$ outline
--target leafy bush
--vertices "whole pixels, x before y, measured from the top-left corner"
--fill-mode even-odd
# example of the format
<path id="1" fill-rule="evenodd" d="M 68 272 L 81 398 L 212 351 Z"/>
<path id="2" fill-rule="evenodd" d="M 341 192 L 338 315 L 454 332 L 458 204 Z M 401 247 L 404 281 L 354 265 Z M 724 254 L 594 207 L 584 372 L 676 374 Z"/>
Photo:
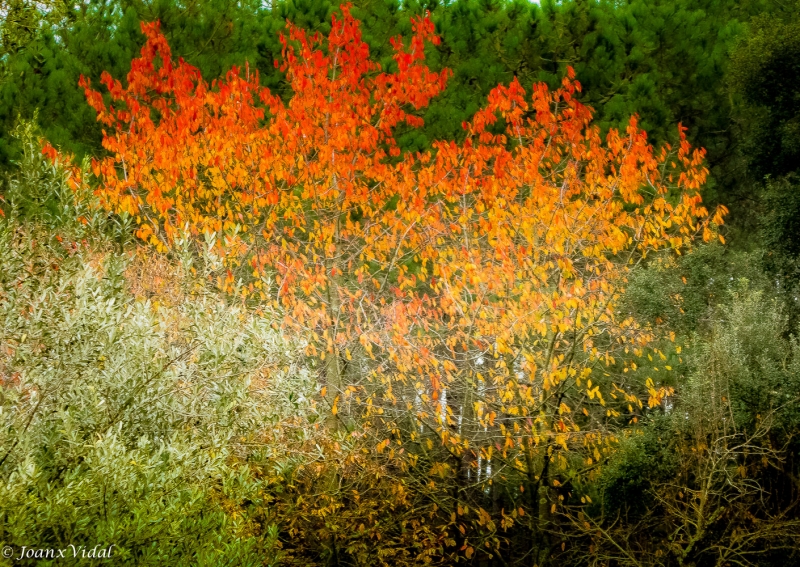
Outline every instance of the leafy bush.
<path id="1" fill-rule="evenodd" d="M 692 411 L 699 415 L 708 415 L 709 399 L 722 396 L 727 398 L 726 408 L 733 427 L 740 431 L 753 434 L 764 420 L 769 420 L 775 441 L 786 442 L 800 427 L 800 346 L 797 339 L 797 329 L 790 329 L 786 311 L 778 299 L 751 287 L 747 280 L 741 280 L 730 304 L 718 310 L 711 339 L 699 345 L 699 358 L 695 374 L 687 385 L 685 397 Z M 710 391 L 715 385 L 721 389 L 721 393 Z"/>
<path id="2" fill-rule="evenodd" d="M 800 429 L 800 352 L 779 299 L 741 280 L 729 288 L 729 301 L 709 312 L 709 336 L 694 338 L 688 376 L 682 381 L 674 405 L 650 419 L 624 442 L 602 474 L 602 506 L 584 507 L 568 518 L 587 518 L 585 524 L 573 520 L 572 539 L 582 532 L 587 545 L 575 546 L 579 553 L 592 545 L 597 561 L 615 558 L 620 565 L 784 565 L 787 558 L 797 558 L 799 520 L 795 511 L 799 493 L 796 432 Z"/>
<path id="3" fill-rule="evenodd" d="M 6 172 L 0 188 L 0 216 L 5 217 L 10 221 L 33 223 L 49 231 L 59 231 L 75 239 L 89 238 L 106 242 L 115 242 L 120 250 L 132 240 L 132 220 L 129 215 L 108 214 L 99 210 L 96 197 L 87 185 L 71 186 L 70 172 L 60 163 L 47 158 L 42 151 L 41 134 L 35 118 L 29 121 L 20 120 L 11 133 L 21 146 L 21 156 L 15 167 Z M 82 170 L 86 169 L 88 163 L 84 162 Z"/>
<path id="4" fill-rule="evenodd" d="M 760 254 L 729 250 L 716 242 L 699 246 L 689 253 L 676 259 L 659 258 L 644 267 L 633 272 L 621 306 L 622 310 L 640 321 L 658 325 L 663 324 L 681 334 L 688 335 L 709 330 L 711 313 L 715 307 L 730 302 L 741 278 L 747 278 L 758 286 L 765 286 L 768 282 L 759 270 L 761 266 Z"/>
<path id="5" fill-rule="evenodd" d="M 60 227 L 75 222 L 77 217 L 75 213 L 76 197 L 68 186 L 65 179 L 66 173 L 55 165 L 51 163 L 42 155 L 38 129 L 34 121 L 19 121 L 10 134 L 22 145 L 21 158 L 16 168 L 6 176 L 3 198 L 7 209 L 3 214 L 7 216 L 40 222 L 51 228 Z"/>
<path id="6" fill-rule="evenodd" d="M 0 540 L 4 545 L 50 547 L 115 545 L 115 564 L 272 565 L 278 556 L 276 526 L 261 523 L 254 514 L 264 512 L 260 482 L 245 459 L 263 443 L 263 434 L 307 399 L 309 383 L 294 367 L 294 355 L 264 318 L 204 295 L 189 296 L 169 307 L 131 298 L 123 274 L 129 259 L 12 223 L 0 225 L 0 452 Z"/>

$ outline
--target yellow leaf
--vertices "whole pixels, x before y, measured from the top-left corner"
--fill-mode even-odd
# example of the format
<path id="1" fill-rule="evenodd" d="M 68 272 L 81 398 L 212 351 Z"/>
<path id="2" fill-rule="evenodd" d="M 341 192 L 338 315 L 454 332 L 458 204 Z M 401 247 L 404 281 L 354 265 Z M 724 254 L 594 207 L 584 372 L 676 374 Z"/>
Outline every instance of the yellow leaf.
<path id="1" fill-rule="evenodd" d="M 335 398 L 332 406 L 331 411 L 334 416 L 337 415 L 338 411 L 337 405 L 339 400 L 339 396 L 335 396 L 337 397 Z"/>

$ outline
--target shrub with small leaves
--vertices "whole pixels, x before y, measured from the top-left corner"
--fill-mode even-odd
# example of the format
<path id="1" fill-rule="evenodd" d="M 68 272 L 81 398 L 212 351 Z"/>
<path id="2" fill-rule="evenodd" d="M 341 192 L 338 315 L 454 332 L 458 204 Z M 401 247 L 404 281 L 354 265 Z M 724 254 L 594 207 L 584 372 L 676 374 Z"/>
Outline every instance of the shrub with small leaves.
<path id="1" fill-rule="evenodd" d="M 189 295 L 170 306 L 133 298 L 126 290 L 134 285 L 123 277 L 129 258 L 4 220 L 0 225 L 0 448 L 0 544 L 48 547 L 114 545 L 115 564 L 156 565 L 272 565 L 278 560 L 277 527 L 261 520 L 268 503 L 263 501 L 262 483 L 247 462 L 248 456 L 262 446 L 265 434 L 291 412 L 311 411 L 310 380 L 295 366 L 297 358 L 266 319 L 210 296 Z"/>

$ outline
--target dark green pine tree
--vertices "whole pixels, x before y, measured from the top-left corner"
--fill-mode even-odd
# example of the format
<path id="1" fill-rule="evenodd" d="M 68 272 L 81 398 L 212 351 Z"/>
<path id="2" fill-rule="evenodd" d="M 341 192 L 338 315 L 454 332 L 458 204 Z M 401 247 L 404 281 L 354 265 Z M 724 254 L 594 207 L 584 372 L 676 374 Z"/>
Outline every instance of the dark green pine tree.
<path id="1" fill-rule="evenodd" d="M 750 15 L 763 9 L 762 0 L 625 0 L 543 0 L 540 6 L 527 0 L 355 0 L 352 13 L 363 21 L 363 34 L 375 56 L 388 68 L 392 65 L 389 38 L 397 34 L 410 35 L 410 17 L 430 10 L 443 43 L 428 50 L 429 62 L 436 70 L 447 66 L 455 72 L 446 91 L 421 113 L 426 125 L 421 129 L 403 129 L 398 133 L 402 149 L 423 150 L 434 140 L 463 137 L 462 124 L 484 103 L 491 88 L 517 77 L 527 88 L 539 80 L 555 86 L 571 64 L 584 86 L 584 101 L 594 107 L 601 128 L 621 127 L 635 112 L 654 143 L 675 139 L 674 123 L 681 121 L 690 128 L 691 141 L 709 148 L 716 179 L 725 179 L 725 159 L 730 147 L 730 107 L 723 80 L 728 53 Z M 37 108 L 42 128 L 51 141 L 81 155 L 99 151 L 100 130 L 76 83 L 81 73 L 97 81 L 103 69 L 122 79 L 143 42 L 138 22 L 159 19 L 175 55 L 200 68 L 204 76 L 211 79 L 244 62 L 260 72 L 262 84 L 287 97 L 289 88 L 273 63 L 280 53 L 278 34 L 288 19 L 303 27 L 326 33 L 338 4 L 330 0 L 279 0 L 269 6 L 259 0 L 193 2 L 186 0 L 92 0 L 76 5 L 58 0 L 34 3 L 29 0 L 14 0 L 17 15 L 3 23 L 3 49 L 0 64 L 0 166 L 14 155 L 14 145 L 7 135 L 18 116 L 29 119 Z"/>
<path id="2" fill-rule="evenodd" d="M 748 228 L 759 228 L 764 255 L 765 266 L 780 282 L 780 287 L 795 298 L 800 287 L 800 18 L 798 14 L 800 2 L 795 0 L 784 5 L 782 10 L 763 14 L 754 19 L 746 39 L 740 43 L 733 55 L 729 78 L 735 106 L 743 173 L 736 192 L 740 223 Z M 797 300 L 791 302 L 794 317 L 800 317 Z"/>
<path id="3" fill-rule="evenodd" d="M 743 151 L 747 158 L 749 168 L 757 180 L 769 175 L 774 177 L 796 172 L 800 169 L 800 18 L 797 14 L 800 9 L 800 2 L 795 1 L 789 4 L 795 8 L 784 13 L 764 14 L 754 20 L 747 38 L 738 47 L 733 57 L 730 80 L 734 93 L 740 97 L 739 118 L 743 126 L 744 142 Z"/>
<path id="4" fill-rule="evenodd" d="M 262 23 L 258 17 L 260 4 L 252 0 L 233 3 L 222 0 L 202 2 L 179 2 L 175 0 L 92 0 L 76 5 L 57 5 L 59 17 L 52 16 L 57 6 L 20 0 L 28 20 L 27 34 L 21 34 L 6 20 L 3 25 L 3 49 L 0 61 L 0 156 L 0 167 L 14 157 L 16 149 L 7 135 L 18 118 L 30 119 L 38 109 L 38 119 L 45 136 L 54 143 L 80 155 L 98 151 L 101 135 L 92 110 L 87 107 L 83 93 L 77 83 L 81 73 L 96 82 L 105 69 L 116 77 L 124 78 L 129 70 L 131 59 L 138 54 L 144 39 L 140 32 L 140 22 L 158 20 L 175 53 L 200 68 L 206 77 L 220 76 L 232 66 L 251 61 L 255 66 L 273 69 L 272 60 L 273 49 L 268 51 L 269 65 L 261 65 L 264 53 L 259 51 Z"/>

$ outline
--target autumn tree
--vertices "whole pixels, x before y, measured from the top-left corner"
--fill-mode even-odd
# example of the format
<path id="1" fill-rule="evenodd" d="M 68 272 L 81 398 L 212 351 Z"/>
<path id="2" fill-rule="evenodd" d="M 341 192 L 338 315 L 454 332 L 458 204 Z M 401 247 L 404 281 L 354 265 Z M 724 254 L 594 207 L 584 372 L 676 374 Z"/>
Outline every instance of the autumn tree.
<path id="1" fill-rule="evenodd" d="M 504 545 L 497 529 L 522 526 L 540 562 L 546 561 L 553 544 L 546 535 L 556 506 L 571 495 L 571 481 L 595 472 L 613 448 L 620 427 L 660 404 L 671 391 L 637 368 L 646 357 L 659 365 L 658 333 L 619 313 L 617 306 L 631 270 L 650 255 L 687 250 L 698 235 L 708 240 L 722 221 L 723 209 L 710 216 L 698 193 L 707 175 L 701 150 L 692 149 L 681 128 L 679 147 L 654 150 L 633 117 L 624 133 L 612 129 L 604 139 L 592 121 L 592 110 L 575 99 L 581 88 L 571 68 L 556 91 L 536 83 L 529 94 L 517 80 L 492 90 L 487 105 L 465 124 L 465 142 L 437 142 L 431 151 L 402 155 L 393 135 L 397 125 L 422 126 L 414 112 L 442 91 L 450 72 L 432 72 L 424 63 L 426 43 L 438 41 L 429 17 L 414 19 L 411 40 L 393 39 L 394 57 L 390 70 L 372 61 L 358 24 L 345 4 L 325 37 L 287 25 L 280 63 L 294 94 L 287 103 L 259 84 L 258 74 L 245 66 L 208 85 L 197 69 L 173 57 L 158 24 L 142 24 L 147 40 L 124 85 L 106 73 L 102 80 L 110 95 L 110 104 L 82 78 L 88 100 L 106 129 L 103 143 L 109 155 L 92 163 L 103 208 L 136 218 L 139 236 L 163 253 L 186 241 L 212 247 L 227 265 L 217 284 L 227 292 L 243 296 L 280 315 L 284 328 L 304 343 L 330 415 L 330 430 L 368 437 L 377 457 L 391 459 L 411 483 L 430 491 L 445 521 L 460 527 L 461 539 L 445 538 L 444 544 L 472 556 L 478 542 L 487 554 Z M 467 534 L 464 522 L 477 525 L 485 540 Z M 487 493 L 495 508 L 485 511 Z"/>

